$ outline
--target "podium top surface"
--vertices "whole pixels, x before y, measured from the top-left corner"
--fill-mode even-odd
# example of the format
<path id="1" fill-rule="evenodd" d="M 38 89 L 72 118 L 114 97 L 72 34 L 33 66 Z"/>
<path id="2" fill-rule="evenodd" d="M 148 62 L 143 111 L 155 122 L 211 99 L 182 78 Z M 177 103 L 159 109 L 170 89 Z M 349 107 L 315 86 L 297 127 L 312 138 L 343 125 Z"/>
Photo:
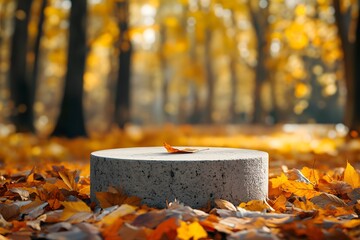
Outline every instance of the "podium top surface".
<path id="1" fill-rule="evenodd" d="M 145 161 L 204 161 L 235 160 L 268 159 L 268 153 L 261 151 L 245 149 L 230 148 L 208 147 L 190 147 L 174 146 L 174 148 L 180 149 L 189 148 L 198 150 L 197 152 L 191 153 L 168 153 L 164 147 L 145 147 L 123 148 L 111 149 L 96 151 L 91 153 L 92 157 L 96 157 L 110 159 L 126 160 Z"/>

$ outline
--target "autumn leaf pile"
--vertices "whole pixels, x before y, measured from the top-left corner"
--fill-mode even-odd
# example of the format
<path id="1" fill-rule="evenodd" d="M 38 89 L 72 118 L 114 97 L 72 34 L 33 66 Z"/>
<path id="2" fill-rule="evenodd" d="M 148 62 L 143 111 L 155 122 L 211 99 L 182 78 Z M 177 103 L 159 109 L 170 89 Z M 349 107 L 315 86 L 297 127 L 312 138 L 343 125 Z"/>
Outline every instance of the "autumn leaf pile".
<path id="1" fill-rule="evenodd" d="M 271 171 L 269 181 L 269 198 L 263 201 L 255 200 L 247 202 L 231 203 L 223 199 L 217 199 L 213 204 L 200 209 L 194 209 L 179 202 L 172 202 L 164 209 L 155 209 L 142 204 L 140 199 L 135 196 L 128 196 L 119 189 L 111 187 L 105 192 L 95 193 L 99 203 L 92 202 L 89 195 L 90 189 L 89 172 L 87 159 L 83 162 L 75 163 L 69 160 L 72 146 L 77 152 L 76 156 L 86 155 L 93 148 L 103 147 L 96 144 L 90 146 L 89 140 L 83 139 L 69 144 L 67 140 L 52 140 L 48 143 L 37 141 L 34 146 L 32 137 L 23 139 L 18 137 L 7 138 L 8 142 L 3 141 L 0 147 L 1 164 L 0 173 L 0 239 L 209 239 L 287 239 L 298 238 L 321 239 L 355 239 L 360 237 L 360 172 L 343 159 L 343 167 L 326 169 L 313 167 L 313 161 L 309 161 L 309 166 L 289 169 L 285 164 L 278 165 L 276 173 Z"/>

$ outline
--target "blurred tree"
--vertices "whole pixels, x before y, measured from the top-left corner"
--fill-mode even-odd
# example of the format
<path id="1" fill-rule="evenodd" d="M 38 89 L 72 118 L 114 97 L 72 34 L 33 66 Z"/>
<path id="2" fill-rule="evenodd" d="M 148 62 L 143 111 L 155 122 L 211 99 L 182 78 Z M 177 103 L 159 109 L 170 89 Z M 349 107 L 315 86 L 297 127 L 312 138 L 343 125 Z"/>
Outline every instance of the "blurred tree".
<path id="1" fill-rule="evenodd" d="M 267 35 L 268 21 L 269 13 L 268 8 L 268 4 L 263 6 L 260 2 L 256 1 L 249 1 L 249 7 L 252 21 L 256 35 L 257 47 L 257 62 L 255 72 L 256 76 L 255 81 L 254 104 L 254 110 L 253 123 L 263 123 L 265 118 L 264 114 L 264 110 L 261 104 L 261 89 L 263 84 L 267 77 L 266 59 L 267 48 L 266 50 L 268 37 Z M 268 1 L 260 1 L 263 3 Z"/>
<path id="2" fill-rule="evenodd" d="M 117 5 L 118 7 L 118 17 L 120 33 L 120 37 L 119 42 L 120 48 L 119 63 L 120 63 L 116 88 L 115 99 L 115 122 L 122 128 L 129 120 L 129 110 L 130 76 L 130 68 L 132 47 L 129 34 L 129 28 L 128 24 L 129 16 L 129 5 L 128 1 L 124 0 L 120 0 Z"/>
<path id="3" fill-rule="evenodd" d="M 355 74 L 353 96 L 354 105 L 353 109 L 354 113 L 352 122 L 350 126 L 352 128 L 358 131 L 360 131 L 360 69 L 359 67 L 355 67 Z M 357 22 L 356 32 L 355 51 L 355 63 L 359 63 L 360 61 L 360 18 L 358 17 Z M 359 10 L 359 14 L 358 16 L 360 15 L 360 7 Z"/>
<path id="4" fill-rule="evenodd" d="M 72 0 L 71 3 L 72 3 L 70 15 L 69 44 L 67 69 L 63 101 L 62 101 L 60 114 L 53 134 L 69 137 L 82 136 L 86 135 L 83 112 L 82 100 L 83 92 L 83 78 L 86 50 L 86 10 L 87 0 Z"/>
<path id="5" fill-rule="evenodd" d="M 352 130 L 352 129 L 360 131 L 360 97 L 359 93 L 360 89 L 360 69 L 355 65 L 360 60 L 359 23 L 359 4 L 355 1 L 349 5 L 346 4 L 342 1 L 335 0 L 334 3 L 336 22 L 341 40 L 344 57 L 343 59 L 344 63 L 344 72 L 346 80 L 347 92 L 347 99 L 345 107 L 345 117 L 344 121 L 347 126 Z"/>
<path id="6" fill-rule="evenodd" d="M 15 26 L 12 44 L 10 70 L 10 81 L 11 97 L 14 104 L 14 111 L 12 120 L 16 127 L 17 131 L 23 132 L 26 131 L 34 131 L 33 121 L 32 106 L 35 87 L 34 79 L 26 75 L 26 57 L 28 33 L 28 24 L 32 0 L 19 0 L 15 14 Z"/>

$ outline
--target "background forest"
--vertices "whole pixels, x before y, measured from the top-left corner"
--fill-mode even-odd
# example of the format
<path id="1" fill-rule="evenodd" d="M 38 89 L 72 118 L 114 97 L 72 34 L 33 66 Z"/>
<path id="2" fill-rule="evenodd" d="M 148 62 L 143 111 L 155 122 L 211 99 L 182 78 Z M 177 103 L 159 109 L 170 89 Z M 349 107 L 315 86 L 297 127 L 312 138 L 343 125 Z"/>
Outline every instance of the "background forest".
<path id="1" fill-rule="evenodd" d="M 18 131 L 34 131 L 43 137 L 53 133 L 68 136 L 102 133 L 107 132 L 114 123 L 122 126 L 127 122 L 143 125 L 154 125 L 166 123 L 226 124 L 255 123 L 265 124 L 286 123 L 337 123 L 345 121 L 350 128 L 357 129 L 359 108 L 355 92 L 358 87 L 356 61 L 358 57 L 358 2 L 354 0 L 333 1 L 329 0 L 238 1 L 176 0 L 167 1 L 155 0 L 144 1 L 106 0 L 20 0 L 16 1 L 2 0 L 0 4 L 0 62 L 0 121 L 9 131 L 13 131 L 13 123 Z"/>

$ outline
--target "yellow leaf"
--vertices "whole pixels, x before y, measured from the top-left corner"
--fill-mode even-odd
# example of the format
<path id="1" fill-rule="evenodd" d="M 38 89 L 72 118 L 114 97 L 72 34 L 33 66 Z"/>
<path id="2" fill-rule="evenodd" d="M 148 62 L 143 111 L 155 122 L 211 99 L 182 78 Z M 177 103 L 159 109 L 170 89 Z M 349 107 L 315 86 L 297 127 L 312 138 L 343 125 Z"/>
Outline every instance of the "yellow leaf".
<path id="1" fill-rule="evenodd" d="M 272 178 L 268 181 L 270 181 L 270 187 L 272 188 L 276 188 L 280 187 L 283 183 L 287 182 L 288 180 L 287 176 L 283 173 L 282 172 L 280 176 L 275 178 Z"/>
<path id="2" fill-rule="evenodd" d="M 177 234 L 178 239 L 184 240 L 188 240 L 191 239 L 196 240 L 207 237 L 207 233 L 203 228 L 198 222 L 194 222 L 188 225 L 188 224 L 182 221 L 180 222 L 180 226 L 177 230 Z"/>
<path id="3" fill-rule="evenodd" d="M 318 183 L 320 179 L 320 176 L 318 171 L 317 170 L 306 167 L 303 167 L 301 170 L 302 174 L 313 183 Z"/>
<path id="4" fill-rule="evenodd" d="M 293 203 L 295 207 L 299 208 L 303 210 L 308 211 L 312 210 L 317 209 L 316 205 L 309 201 L 303 202 L 304 201 L 299 201 L 297 198 Z"/>
<path id="5" fill-rule="evenodd" d="M 354 228 L 359 226 L 360 224 L 360 220 L 358 219 L 354 219 L 347 221 L 344 223 L 342 225 L 343 228 Z"/>
<path id="6" fill-rule="evenodd" d="M 285 203 L 286 205 L 287 200 L 285 196 L 284 195 L 280 195 L 275 201 L 273 205 L 272 206 L 275 210 L 280 211 L 284 211 L 286 208 Z"/>
<path id="7" fill-rule="evenodd" d="M 353 188 L 357 188 L 360 187 L 360 176 L 359 174 L 350 163 L 347 163 L 346 170 L 345 168 L 344 175 L 344 181 L 351 185 Z"/>
<path id="8" fill-rule="evenodd" d="M 307 199 L 311 198 L 320 194 L 320 193 L 315 190 L 313 186 L 313 185 L 302 182 L 292 181 L 288 181 L 282 185 L 282 189 L 286 192 L 289 192 L 301 197 L 305 196 Z"/>
<path id="9" fill-rule="evenodd" d="M 101 221 L 101 223 L 109 225 L 111 224 L 118 219 L 126 215 L 133 213 L 137 208 L 133 206 L 126 204 L 124 204 L 122 205 L 114 211 L 108 215 L 104 217 Z"/>
<path id="10" fill-rule="evenodd" d="M 90 208 L 87 204 L 82 201 L 70 202 L 66 201 L 61 203 L 64 207 L 64 209 L 62 215 L 60 219 L 64 221 L 69 219 L 75 215 L 75 214 L 82 213 L 90 213 L 92 212 Z"/>
<path id="11" fill-rule="evenodd" d="M 269 209 L 269 207 L 264 201 L 260 200 L 253 200 L 246 203 L 242 203 L 238 206 L 247 210 L 254 211 L 261 211 Z"/>

